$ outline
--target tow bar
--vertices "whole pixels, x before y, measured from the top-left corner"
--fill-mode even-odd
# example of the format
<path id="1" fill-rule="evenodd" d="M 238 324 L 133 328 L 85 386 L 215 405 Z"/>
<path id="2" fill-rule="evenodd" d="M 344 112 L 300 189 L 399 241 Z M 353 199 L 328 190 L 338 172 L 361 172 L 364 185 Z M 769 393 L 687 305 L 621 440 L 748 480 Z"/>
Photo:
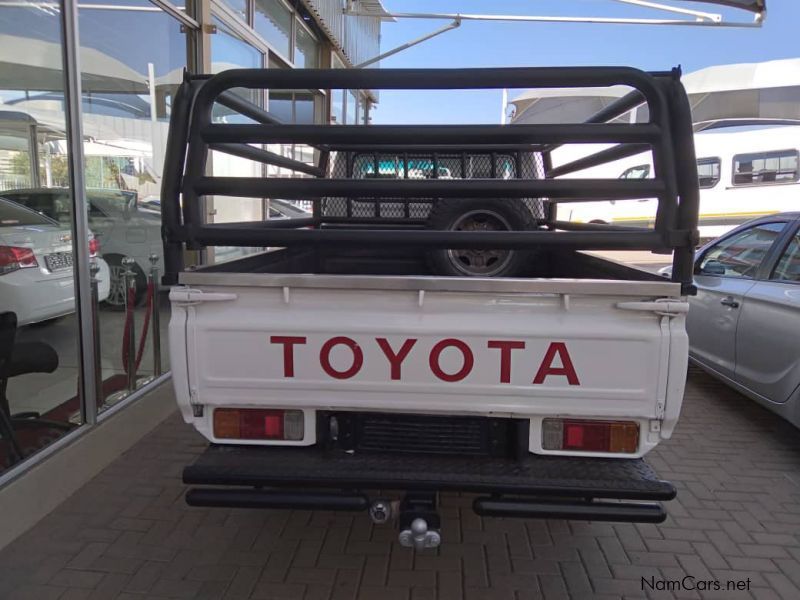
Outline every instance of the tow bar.
<path id="1" fill-rule="evenodd" d="M 387 499 L 377 499 L 372 502 L 369 508 L 369 515 L 374 524 L 384 524 L 396 518 L 400 529 L 398 538 L 401 546 L 412 548 L 419 551 L 429 548 L 437 548 L 441 543 L 441 535 L 439 530 L 441 526 L 441 519 L 436 509 L 437 503 L 437 497 L 436 493 L 419 492 L 406 494 L 402 501 L 394 501 Z"/>
<path id="2" fill-rule="evenodd" d="M 441 543 L 441 537 L 440 533 L 441 519 L 436 509 L 437 497 L 435 493 L 408 493 L 400 503 L 399 522 L 400 532 L 398 538 L 401 546 L 413 548 L 418 551 L 428 548 L 437 548 Z"/>

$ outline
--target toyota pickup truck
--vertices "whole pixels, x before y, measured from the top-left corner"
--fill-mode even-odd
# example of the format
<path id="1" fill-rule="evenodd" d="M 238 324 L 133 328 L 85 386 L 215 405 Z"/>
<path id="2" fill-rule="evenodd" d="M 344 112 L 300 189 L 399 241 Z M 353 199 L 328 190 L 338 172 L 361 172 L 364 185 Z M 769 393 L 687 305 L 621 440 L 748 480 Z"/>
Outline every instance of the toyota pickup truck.
<path id="1" fill-rule="evenodd" d="M 166 159 L 162 205 L 166 284 L 172 285 L 169 339 L 174 389 L 183 419 L 209 440 L 208 449 L 183 471 L 189 505 L 365 511 L 375 523 L 396 523 L 401 544 L 419 549 L 440 545 L 439 492 L 474 493 L 473 509 L 481 516 L 660 522 L 676 488 L 659 478 L 642 457 L 673 433 L 680 414 L 687 367 L 686 296 L 693 293 L 692 258 L 697 239 L 698 188 L 689 108 L 678 70 L 653 73 L 614 67 L 443 70 L 231 70 L 211 76 L 187 76 L 174 99 Z M 583 123 L 536 125 L 285 125 L 232 89 L 421 89 L 597 87 L 627 85 L 632 91 Z M 650 229 L 556 221 L 557 203 L 658 198 L 656 225 Z M 259 222 L 208 223 L 202 201 L 212 195 L 216 203 L 234 197 L 313 201 L 311 216 Z M 655 168 L 648 180 L 579 179 L 562 176 L 642 151 L 651 151 Z M 636 250 L 672 254 L 670 280 L 587 253 L 600 250 Z M 222 152 L 281 169 L 281 176 L 215 177 L 208 156 Z M 210 246 L 258 247 L 265 251 L 221 264 L 185 268 L 186 254 Z M 497 273 L 439 270 L 433 256 L 471 256 L 478 267 L 513 256 L 514 269 Z M 548 154 L 563 144 L 605 144 L 601 150 L 553 169 Z M 278 143 L 313 148 L 313 165 L 272 151 Z M 469 175 L 465 164 L 479 156 L 502 160 L 481 176 Z M 619 117 L 644 102 L 649 106 L 649 123 L 631 123 Z M 219 122 L 217 103 L 246 117 L 234 124 Z M 524 202 L 530 214 L 516 227 L 503 215 L 519 213 Z M 352 169 L 356 155 L 369 156 L 371 167 Z M 452 217 L 432 222 L 441 204 Z"/>

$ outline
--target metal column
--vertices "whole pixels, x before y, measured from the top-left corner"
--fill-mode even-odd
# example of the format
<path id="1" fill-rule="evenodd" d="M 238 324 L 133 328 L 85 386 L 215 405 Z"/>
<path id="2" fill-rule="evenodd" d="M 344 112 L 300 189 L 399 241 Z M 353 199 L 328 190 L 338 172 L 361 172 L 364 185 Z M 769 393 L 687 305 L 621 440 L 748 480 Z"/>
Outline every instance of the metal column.
<path id="1" fill-rule="evenodd" d="M 92 329 L 92 311 L 90 285 L 90 261 L 88 245 L 88 228 L 84 173 L 85 169 L 83 149 L 81 72 L 79 56 L 78 5 L 76 0 L 61 0 L 61 30 L 63 42 L 63 66 L 65 85 L 66 129 L 69 150 L 68 157 L 68 166 L 72 205 L 74 279 L 76 295 L 76 309 L 79 325 L 80 374 L 83 396 L 81 411 L 84 423 L 92 424 L 96 422 L 97 412 L 97 401 L 101 391 L 96 388 L 95 369 L 94 335 Z"/>

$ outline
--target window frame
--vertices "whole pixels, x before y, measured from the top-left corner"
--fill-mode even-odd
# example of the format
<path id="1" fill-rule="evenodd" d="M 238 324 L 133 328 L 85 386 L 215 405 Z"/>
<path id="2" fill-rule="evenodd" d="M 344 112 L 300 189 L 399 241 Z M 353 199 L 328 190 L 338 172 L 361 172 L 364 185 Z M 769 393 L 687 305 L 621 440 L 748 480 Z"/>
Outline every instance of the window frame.
<path id="1" fill-rule="evenodd" d="M 273 45 L 257 32 L 254 26 L 255 12 L 255 0 L 246 0 L 246 19 L 242 19 L 238 12 L 226 4 L 225 0 L 211 0 L 211 14 L 224 22 L 247 42 L 262 51 L 274 56 L 291 68 L 298 68 L 295 61 L 296 53 L 297 27 L 303 27 L 305 31 L 318 45 L 317 60 L 318 64 L 322 64 L 324 44 L 320 37 L 308 23 L 306 23 L 297 7 L 286 0 L 278 0 L 290 13 L 292 21 L 289 43 L 289 55 L 287 56 Z"/>
<path id="2" fill-rule="evenodd" d="M 716 180 L 710 185 L 700 185 L 699 176 L 698 177 L 698 183 L 699 189 L 712 189 L 718 185 L 721 180 L 722 176 L 722 161 L 720 157 L 716 156 L 712 156 L 710 157 L 704 157 L 696 159 L 696 163 L 698 168 L 703 164 L 717 164 L 718 168 L 719 174 Z"/>
<path id="3" fill-rule="evenodd" d="M 797 238 L 800 245 L 800 220 L 796 220 L 790 228 L 787 238 L 780 245 L 780 252 L 776 252 L 774 259 L 766 279 L 770 282 L 785 284 L 800 285 L 800 280 L 793 280 L 778 278 L 774 277 L 781 260 L 788 250 L 793 241 Z"/>
<path id="4" fill-rule="evenodd" d="M 785 148 L 781 149 L 739 153 L 732 156 L 731 163 L 731 187 L 751 187 L 781 185 L 790 185 L 796 183 L 800 180 L 800 151 L 796 148 Z M 746 183 L 736 183 L 736 169 L 737 159 L 746 156 L 764 156 L 772 154 L 780 154 L 782 153 L 791 153 L 797 158 L 797 165 L 794 176 L 791 180 L 775 181 L 762 181 Z"/>
<path id="5" fill-rule="evenodd" d="M 718 278 L 754 281 L 768 279 L 774 268 L 776 254 L 780 255 L 777 248 L 782 248 L 787 231 L 792 229 L 790 219 L 781 219 L 777 214 L 774 219 L 757 222 L 736 229 L 709 244 L 696 257 L 693 271 L 695 276 L 713 277 Z M 770 224 L 783 224 L 783 229 L 777 233 L 777 236 L 765 253 L 752 276 L 742 276 L 738 277 L 722 274 L 702 273 L 701 266 L 711 252 L 721 244 L 734 237 L 744 232 Z"/>
<path id="6" fill-rule="evenodd" d="M 648 179 L 651 173 L 652 167 L 648 162 L 643 164 L 637 165 L 627 168 L 619 175 L 618 179 L 632 179 L 625 175 L 635 170 L 643 169 L 645 173 L 643 177 L 638 177 L 635 179 L 639 180 Z"/>

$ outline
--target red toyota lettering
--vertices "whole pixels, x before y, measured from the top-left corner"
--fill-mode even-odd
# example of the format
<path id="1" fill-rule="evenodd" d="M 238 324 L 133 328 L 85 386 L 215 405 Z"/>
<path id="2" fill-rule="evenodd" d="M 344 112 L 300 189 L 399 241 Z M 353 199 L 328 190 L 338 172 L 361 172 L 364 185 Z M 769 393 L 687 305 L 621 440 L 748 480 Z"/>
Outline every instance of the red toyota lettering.
<path id="1" fill-rule="evenodd" d="M 546 378 L 551 375 L 566 376 L 569 385 L 580 385 L 578 377 L 575 370 L 570 356 L 567 350 L 566 344 L 562 342 L 552 342 L 546 351 L 545 356 L 533 380 L 532 384 L 542 384 Z M 552 364 L 557 354 L 561 362 L 562 367 L 557 367 Z"/>
<path id="2" fill-rule="evenodd" d="M 462 380 L 471 372 L 474 364 L 474 357 L 472 352 L 467 344 L 459 339 L 449 338 L 441 341 L 434 345 L 430 352 L 429 361 L 430 368 L 436 377 L 447 382 L 454 382 Z M 452 347 L 456 348 L 462 353 L 463 359 L 462 367 L 456 372 L 452 374 L 448 374 L 442 370 L 439 364 L 440 355 L 445 348 Z"/>
<path id="3" fill-rule="evenodd" d="M 511 377 L 511 354 L 512 350 L 525 348 L 525 342 L 520 341 L 489 340 L 487 346 L 491 349 L 500 349 L 500 383 L 510 383 Z"/>
<path id="4" fill-rule="evenodd" d="M 294 355 L 293 353 L 294 345 L 299 344 L 306 344 L 307 340 L 307 337 L 287 336 L 270 336 L 270 343 L 275 344 L 283 344 L 284 373 L 284 377 L 294 377 Z"/>
<path id="5" fill-rule="evenodd" d="M 406 339 L 399 350 L 395 353 L 391 346 L 386 338 L 376 338 L 376 341 L 390 363 L 390 376 L 392 380 L 401 380 L 401 365 L 417 341 L 417 339 L 413 338 Z"/>
<path id="6" fill-rule="evenodd" d="M 363 364 L 363 353 L 357 342 L 348 337 L 342 336 L 337 336 L 326 341 L 321 348 L 320 353 L 320 363 L 324 371 L 330 376 L 337 379 L 349 379 L 359 372 Z M 352 364 L 348 369 L 341 371 L 334 369 L 330 362 L 330 354 L 332 349 L 338 345 L 344 345 L 350 348 L 353 354 L 353 360 Z"/>

